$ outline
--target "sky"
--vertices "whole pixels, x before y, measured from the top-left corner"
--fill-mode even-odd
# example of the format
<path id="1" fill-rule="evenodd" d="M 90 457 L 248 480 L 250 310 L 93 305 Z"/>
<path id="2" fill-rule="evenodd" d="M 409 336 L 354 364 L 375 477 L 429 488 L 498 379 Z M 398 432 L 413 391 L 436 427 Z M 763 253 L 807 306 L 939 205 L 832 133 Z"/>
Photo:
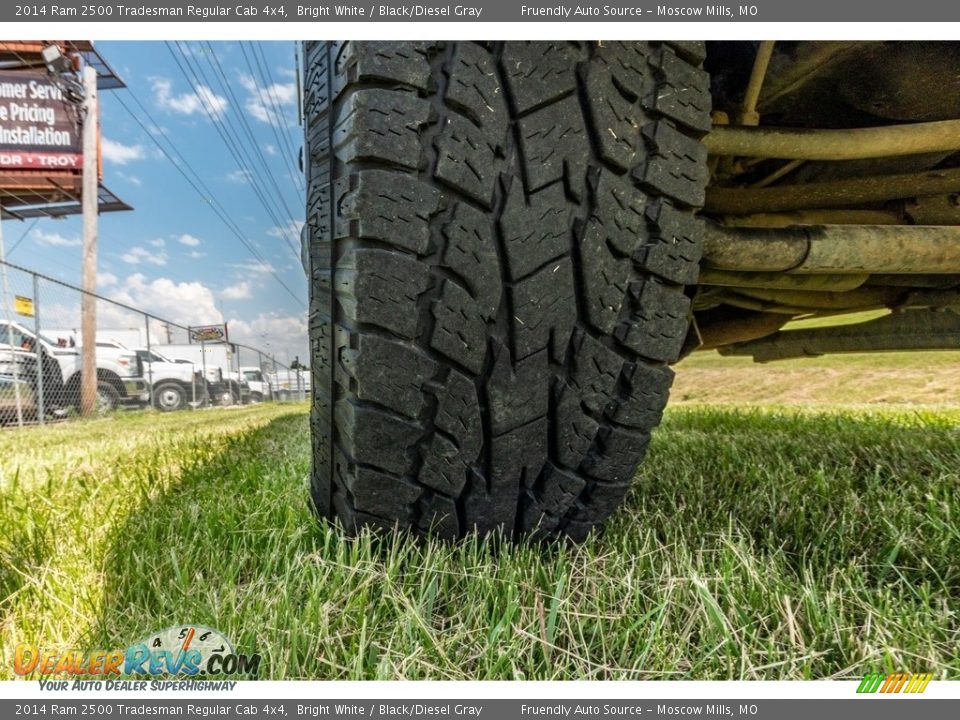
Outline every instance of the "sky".
<path id="1" fill-rule="evenodd" d="M 261 348 L 283 362 L 295 356 L 308 362 L 306 313 L 307 285 L 299 257 L 299 234 L 304 215 L 304 192 L 298 162 L 303 130 L 299 125 L 295 44 L 291 42 L 100 42 L 95 47 L 128 87 L 100 92 L 104 185 L 135 209 L 100 215 L 98 249 L 98 292 L 186 326 L 227 321 L 231 340 Z M 61 220 L 3 221 L 8 261 L 80 285 L 82 220 L 77 216 Z M 180 153 L 202 182 L 178 161 L 200 190 L 193 188 L 159 147 L 154 138 L 175 158 Z M 240 234 L 256 251 L 258 257 L 236 236 Z M 220 219 L 215 208 L 234 224 Z"/>

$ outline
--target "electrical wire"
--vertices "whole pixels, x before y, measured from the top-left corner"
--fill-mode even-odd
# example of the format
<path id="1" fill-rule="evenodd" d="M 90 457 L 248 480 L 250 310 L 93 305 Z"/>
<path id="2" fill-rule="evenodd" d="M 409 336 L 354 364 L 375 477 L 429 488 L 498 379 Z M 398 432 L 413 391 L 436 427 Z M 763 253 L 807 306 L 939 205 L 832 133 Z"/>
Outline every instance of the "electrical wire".
<path id="1" fill-rule="evenodd" d="M 306 309 L 305 303 L 280 277 L 272 268 L 272 264 L 263 257 L 246 237 L 199 175 L 169 138 L 165 138 L 175 154 L 195 178 L 196 182 L 190 177 L 157 138 L 157 134 L 150 131 L 118 94 L 110 95 L 115 98 L 141 129 L 147 135 L 204 202 L 208 204 L 217 216 L 237 238 L 253 257 L 260 263 L 277 282 L 302 308 Z M 127 87 L 126 89 L 141 111 L 156 128 L 161 127 L 137 96 Z M 25 204 L 26 199 L 9 190 L 5 190 L 6 194 Z M 11 252 L 20 244 L 32 227 L 31 225 L 11 248 Z M 8 48 L 25 66 L 29 63 L 14 50 Z M 53 218 L 58 217 L 44 210 L 46 216 Z M 39 217 L 33 223 L 39 222 Z M 295 253 L 298 260 L 300 256 Z"/>
<path id="2" fill-rule="evenodd" d="M 113 96 L 128 113 L 186 181 L 237 238 L 248 251 L 288 293 L 300 306 L 306 309 L 305 303 L 279 276 L 272 268 L 271 264 L 261 255 L 230 217 L 217 198 L 205 185 L 199 175 L 171 141 L 166 139 L 183 164 L 197 180 L 192 179 L 164 146 L 158 140 L 155 133 L 151 133 L 141 120 L 130 108 L 118 94 Z M 133 92 L 128 87 L 128 92 L 151 122 L 157 127 L 159 126 Z"/>
<path id="3" fill-rule="evenodd" d="M 284 214 L 277 205 L 272 205 L 258 183 L 252 182 L 255 175 L 251 168 L 253 162 L 236 130 L 227 126 L 220 114 L 212 107 L 203 93 L 196 93 L 215 129 L 241 171 L 250 179 L 249 185 L 272 220 L 294 256 L 299 260 L 299 254 L 287 234 L 289 228 L 278 218 Z M 197 88 L 204 86 L 212 89 L 213 85 L 207 77 L 198 62 L 196 71 L 185 52 L 178 42 L 176 46 L 183 60 L 182 64 L 170 42 L 166 42 L 167 48 L 187 82 Z M 265 176 L 272 182 L 276 195 L 282 199 L 282 194 L 264 161 Z M 236 98 L 227 84 L 228 93 L 236 105 Z M 248 131 L 251 143 L 256 147 L 252 134 Z M 292 218 L 292 214 L 286 207 L 288 215 Z"/>
<path id="4" fill-rule="evenodd" d="M 279 102 L 271 89 L 278 86 L 271 74 L 261 42 L 248 42 L 258 70 L 266 88 L 262 93 L 268 98 L 274 111 L 274 115 L 278 123 L 283 117 Z M 301 190 L 305 189 L 301 174 L 295 172 L 296 163 L 289 138 L 286 133 L 279 132 L 276 122 L 268 122 L 278 143 L 278 150 L 283 158 L 289 173 L 296 181 Z M 241 41 L 241 50 L 243 50 L 243 42 Z M 260 57 L 256 56 L 259 50 Z"/>

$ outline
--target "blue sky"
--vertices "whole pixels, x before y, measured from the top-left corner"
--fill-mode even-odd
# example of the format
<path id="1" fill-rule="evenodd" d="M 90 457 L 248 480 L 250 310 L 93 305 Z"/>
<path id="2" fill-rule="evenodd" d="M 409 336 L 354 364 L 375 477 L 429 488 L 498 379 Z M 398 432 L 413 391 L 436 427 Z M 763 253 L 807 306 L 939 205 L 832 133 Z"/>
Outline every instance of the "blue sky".
<path id="1" fill-rule="evenodd" d="M 167 45 L 162 42 L 100 42 L 97 49 L 129 87 L 100 93 L 105 185 L 135 209 L 131 212 L 108 213 L 100 216 L 98 256 L 99 292 L 183 324 L 229 321 L 232 338 L 276 353 L 280 359 L 289 354 L 306 359 L 306 280 L 295 251 L 304 214 L 302 182 L 296 162 L 302 142 L 302 129 L 298 126 L 295 45 L 291 42 L 192 42 Z M 81 219 L 75 217 L 64 220 L 40 220 L 35 224 L 4 221 L 4 233 L 10 261 L 79 285 L 81 258 Z M 190 185 L 121 104 L 120 99 L 157 138 L 166 138 L 185 158 L 264 260 L 256 259 L 211 208 L 211 203 Z M 239 138 L 247 169 L 239 165 L 217 130 L 219 119 L 228 135 Z M 256 193 L 258 187 L 266 199 L 266 208 Z M 147 108 L 143 114 L 131 93 Z"/>

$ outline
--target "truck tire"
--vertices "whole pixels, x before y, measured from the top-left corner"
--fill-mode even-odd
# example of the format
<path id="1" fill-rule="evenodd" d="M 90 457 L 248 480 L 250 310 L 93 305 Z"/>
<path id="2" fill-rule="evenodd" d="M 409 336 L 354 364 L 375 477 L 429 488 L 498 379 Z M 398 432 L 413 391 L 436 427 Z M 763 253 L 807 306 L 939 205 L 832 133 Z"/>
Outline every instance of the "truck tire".
<path id="1" fill-rule="evenodd" d="M 118 406 L 121 395 L 111 382 L 100 378 L 97 383 L 95 413 L 101 415 L 114 410 Z"/>
<path id="2" fill-rule="evenodd" d="M 187 406 L 187 393 L 184 387 L 177 383 L 173 382 L 167 382 L 160 384 L 154 388 L 153 393 L 154 404 L 160 411 L 169 412 L 179 410 Z"/>
<path id="3" fill-rule="evenodd" d="M 466 533 L 584 537 L 622 502 L 665 404 L 675 362 L 687 335 L 691 304 L 686 289 L 697 281 L 703 229 L 694 212 L 702 204 L 707 180 L 706 153 L 698 139 L 710 128 L 710 96 L 701 43 L 417 42 L 307 42 L 305 88 L 307 207 L 302 259 L 309 278 L 313 385 L 311 495 L 319 515 L 338 518 L 347 529 L 400 527 L 455 540 Z"/>

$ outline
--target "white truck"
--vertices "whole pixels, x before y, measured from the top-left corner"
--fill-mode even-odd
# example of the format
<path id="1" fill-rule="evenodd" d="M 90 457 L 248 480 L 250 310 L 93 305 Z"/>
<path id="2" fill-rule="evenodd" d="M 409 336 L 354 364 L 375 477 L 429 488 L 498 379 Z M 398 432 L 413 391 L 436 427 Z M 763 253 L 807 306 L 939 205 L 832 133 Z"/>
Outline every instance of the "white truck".
<path id="1" fill-rule="evenodd" d="M 192 362 L 188 363 L 177 362 L 159 353 L 156 348 L 133 348 L 144 367 L 144 374 L 151 383 L 153 403 L 155 407 L 163 411 L 171 411 L 206 404 L 210 397 L 209 383 L 203 374 L 202 368 Z"/>
<path id="2" fill-rule="evenodd" d="M 250 390 L 251 402 L 262 402 L 272 399 L 272 394 L 269 382 L 266 376 L 261 368 L 257 366 L 241 366 L 240 373 L 249 386 Z M 236 376 L 233 373 L 231 377 Z"/>
<path id="3" fill-rule="evenodd" d="M 133 353 L 141 364 L 143 375 L 152 388 L 150 393 L 154 407 L 162 411 L 173 411 L 205 403 L 209 397 L 208 384 L 200 368 L 191 363 L 187 364 L 178 363 L 165 357 L 152 348 L 128 348 L 118 341 L 112 340 L 103 340 L 98 337 L 97 343 L 98 355 L 105 357 Z"/>
<path id="4" fill-rule="evenodd" d="M 70 407 L 79 407 L 82 362 L 79 347 L 70 344 L 69 339 L 43 334 L 38 337 L 34 332 L 15 322 L 0 320 L 0 374 L 28 382 L 38 398 L 42 399 L 45 412 L 53 412 Z M 142 367 L 134 352 L 97 353 L 97 409 L 102 412 L 120 406 L 139 406 L 149 402 L 149 385 L 142 375 Z"/>
<path id="5" fill-rule="evenodd" d="M 239 404 L 249 402 L 251 397 L 250 388 L 246 381 L 237 376 L 237 367 L 233 345 L 225 343 L 209 344 L 172 344 L 157 346 L 167 357 L 174 361 L 187 360 L 202 369 L 209 384 L 210 399 L 216 404 L 224 405 Z"/>
<path id="6" fill-rule="evenodd" d="M 294 400 L 303 400 L 308 398 L 310 393 L 310 372 L 306 370 L 299 370 L 281 369 L 267 375 L 273 398 L 281 401 Z"/>

